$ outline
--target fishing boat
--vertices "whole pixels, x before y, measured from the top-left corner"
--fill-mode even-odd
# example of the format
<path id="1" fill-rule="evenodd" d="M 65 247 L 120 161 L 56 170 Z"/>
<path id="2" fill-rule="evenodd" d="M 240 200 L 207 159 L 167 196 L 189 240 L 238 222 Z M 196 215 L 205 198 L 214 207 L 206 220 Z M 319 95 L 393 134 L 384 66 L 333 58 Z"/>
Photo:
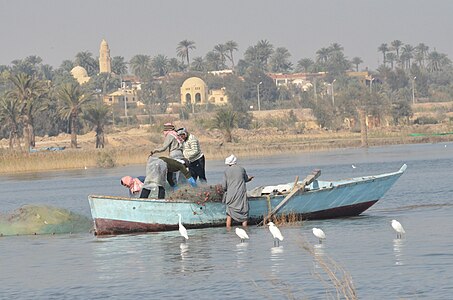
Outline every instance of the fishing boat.
<path id="1" fill-rule="evenodd" d="M 294 183 L 256 188 L 249 192 L 249 224 L 264 222 L 272 216 L 293 215 L 306 220 L 334 218 L 355 216 L 359 215 L 376 203 L 392 186 L 408 167 L 404 164 L 398 171 L 379 175 L 359 177 L 335 181 L 326 181 L 318 180 L 321 170 L 315 170 L 302 181 L 297 178 Z M 179 213 L 182 217 L 182 222 L 186 228 L 198 228 L 224 226 L 226 221 L 225 206 L 221 201 L 205 201 L 198 199 L 145 199 L 110 196 L 90 195 L 88 199 L 94 224 L 94 231 L 96 235 L 105 235 L 178 230 Z"/>

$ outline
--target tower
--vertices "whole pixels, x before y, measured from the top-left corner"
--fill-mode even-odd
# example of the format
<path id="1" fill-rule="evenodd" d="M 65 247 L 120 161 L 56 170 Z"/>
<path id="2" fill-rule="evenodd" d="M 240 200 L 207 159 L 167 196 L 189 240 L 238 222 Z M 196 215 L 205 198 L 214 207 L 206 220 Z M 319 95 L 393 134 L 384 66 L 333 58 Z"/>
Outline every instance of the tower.
<path id="1" fill-rule="evenodd" d="M 108 45 L 106 41 L 103 39 L 100 45 L 99 65 L 100 73 L 111 73 L 111 63 L 110 50 Z"/>

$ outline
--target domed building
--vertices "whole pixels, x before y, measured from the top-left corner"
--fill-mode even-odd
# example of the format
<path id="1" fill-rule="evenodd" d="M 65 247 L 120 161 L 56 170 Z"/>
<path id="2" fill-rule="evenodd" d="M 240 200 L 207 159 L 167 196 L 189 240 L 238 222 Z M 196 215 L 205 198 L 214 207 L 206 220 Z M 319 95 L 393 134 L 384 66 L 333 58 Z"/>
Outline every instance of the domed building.
<path id="1" fill-rule="evenodd" d="M 73 77 L 77 80 L 79 84 L 82 84 L 88 82 L 90 78 L 88 75 L 87 71 L 83 67 L 79 66 L 75 66 L 70 72 Z"/>
<path id="2" fill-rule="evenodd" d="M 224 88 L 216 90 L 209 90 L 207 85 L 201 78 L 195 77 L 191 77 L 186 79 L 182 85 L 180 90 L 181 98 L 181 104 L 185 105 L 189 103 L 197 105 L 198 104 L 205 104 L 208 102 L 215 105 L 223 105 L 228 103 L 228 99 Z"/>
<path id="3" fill-rule="evenodd" d="M 205 82 L 201 79 L 197 77 L 192 77 L 185 80 L 180 89 L 181 93 L 181 103 L 184 105 L 188 103 L 195 104 L 205 104 L 207 100 L 208 88 Z"/>

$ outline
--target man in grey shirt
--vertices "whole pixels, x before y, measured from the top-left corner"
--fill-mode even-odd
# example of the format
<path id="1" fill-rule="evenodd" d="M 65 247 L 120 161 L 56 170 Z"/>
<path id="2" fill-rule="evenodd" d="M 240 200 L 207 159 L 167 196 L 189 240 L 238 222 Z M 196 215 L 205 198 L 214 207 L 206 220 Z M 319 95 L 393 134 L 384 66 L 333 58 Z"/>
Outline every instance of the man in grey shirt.
<path id="1" fill-rule="evenodd" d="M 231 227 L 232 219 L 238 222 L 241 222 L 243 227 L 247 226 L 249 207 L 247 196 L 246 182 L 252 181 L 253 176 L 249 177 L 244 168 L 236 164 L 237 159 L 233 154 L 225 159 L 225 164 L 229 166 L 225 171 L 222 186 L 225 192 L 223 197 L 223 201 L 226 205 L 226 212 L 227 216 L 226 223 L 227 228 Z"/>

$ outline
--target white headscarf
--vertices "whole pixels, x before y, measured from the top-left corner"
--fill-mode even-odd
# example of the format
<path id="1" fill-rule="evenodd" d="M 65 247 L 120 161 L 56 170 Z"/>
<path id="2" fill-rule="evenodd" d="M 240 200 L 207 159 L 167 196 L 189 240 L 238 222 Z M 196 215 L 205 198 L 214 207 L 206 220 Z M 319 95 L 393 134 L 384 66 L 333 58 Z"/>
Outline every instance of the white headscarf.
<path id="1" fill-rule="evenodd" d="M 231 155 L 225 159 L 225 164 L 228 165 L 232 165 L 236 164 L 237 158 L 236 156 L 232 154 L 233 155 Z"/>

